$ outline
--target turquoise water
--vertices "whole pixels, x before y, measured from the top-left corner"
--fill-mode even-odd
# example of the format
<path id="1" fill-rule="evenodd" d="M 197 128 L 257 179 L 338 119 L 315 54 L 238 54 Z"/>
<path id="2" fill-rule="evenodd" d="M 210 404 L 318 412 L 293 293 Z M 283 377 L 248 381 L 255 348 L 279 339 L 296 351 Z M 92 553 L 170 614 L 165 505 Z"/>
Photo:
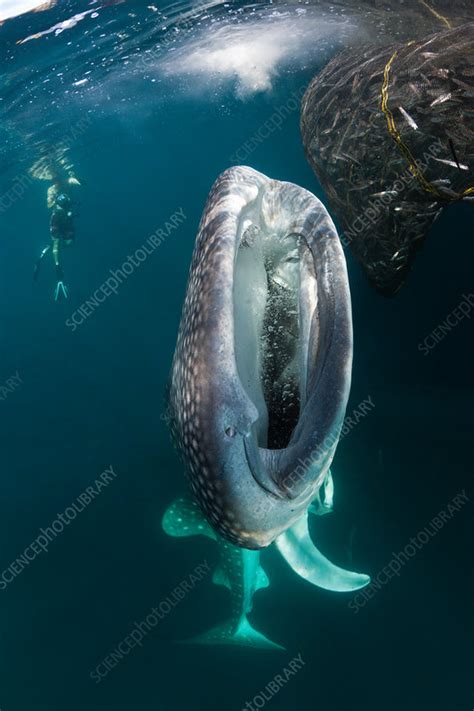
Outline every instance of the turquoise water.
<path id="1" fill-rule="evenodd" d="M 50 545 L 0 590 L 0 707 L 2 711 L 242 709 L 299 653 L 305 664 L 267 703 L 274 709 L 312 708 L 324 711 L 458 711 L 471 707 L 472 504 L 467 502 L 394 578 L 354 613 L 349 597 L 320 590 L 299 579 L 271 549 L 262 558 L 272 586 L 256 594 L 252 621 L 287 651 L 271 652 L 241 648 L 181 646 L 174 642 L 207 630 L 228 615 L 228 593 L 205 576 L 99 684 L 90 674 L 148 612 L 168 597 L 204 559 L 215 564 L 215 550 L 205 538 L 173 540 L 160 531 L 164 509 L 185 487 L 182 467 L 170 441 L 164 417 L 164 398 L 194 241 L 205 200 L 217 175 L 240 160 L 272 177 L 292 181 L 325 198 L 305 158 L 299 132 L 299 110 L 289 110 L 281 126 L 252 149 L 244 146 L 266 121 L 291 100 L 348 37 L 368 32 L 364 15 L 336 5 L 337 27 L 318 20 L 317 5 L 301 21 L 302 6 L 212 6 L 182 22 L 183 7 L 174 6 L 168 23 L 144 2 L 110 4 L 55 36 L 54 32 L 21 44 L 15 43 L 95 6 L 68 2 L 49 10 L 8 20 L 0 29 L 2 63 L 0 196 L 9 204 L 1 213 L 1 399 L 0 566 L 4 571 L 46 527 L 111 465 L 116 475 Z M 473 288 L 473 214 L 469 204 L 447 209 L 432 230 L 403 290 L 391 301 L 376 295 L 346 248 L 353 304 L 355 343 L 353 382 L 348 415 L 368 396 L 376 406 L 341 442 L 334 462 L 335 512 L 314 523 L 314 535 L 336 563 L 375 575 L 462 490 L 470 496 L 472 464 L 472 322 L 466 317 L 425 356 L 418 347 Z M 66 145 L 64 155 L 83 185 L 78 191 L 77 243 L 63 259 L 70 299 L 54 303 L 52 264 L 44 263 L 37 283 L 31 279 L 35 259 L 48 241 L 47 181 L 29 177 L 32 164 Z M 103 282 L 155 234 L 160 241 L 111 296 L 77 314 Z M 234 25 L 256 54 L 245 49 L 245 62 L 212 55 L 213 41 L 226 47 Z M 288 13 L 286 26 L 269 17 L 275 12 Z M 174 230 L 166 226 L 177 211 L 183 218 Z M 23 193 L 13 200 L 11 189 L 22 180 Z M 145 50 L 151 50 L 152 64 L 140 64 Z M 209 70 L 190 71 L 199 58 Z M 66 324 L 76 314 L 77 328 Z M 184 61 L 196 49 L 191 65 Z"/>

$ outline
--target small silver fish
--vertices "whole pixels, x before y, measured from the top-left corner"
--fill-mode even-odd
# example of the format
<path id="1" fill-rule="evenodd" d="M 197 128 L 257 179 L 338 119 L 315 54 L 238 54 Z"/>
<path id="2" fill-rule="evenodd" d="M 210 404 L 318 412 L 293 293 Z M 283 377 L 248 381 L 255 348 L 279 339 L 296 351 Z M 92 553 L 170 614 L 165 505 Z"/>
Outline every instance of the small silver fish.
<path id="1" fill-rule="evenodd" d="M 449 100 L 452 96 L 452 95 L 453 94 L 450 93 L 439 96 L 433 102 L 431 102 L 430 107 L 434 107 L 435 106 L 443 103 Z"/>
<path id="2" fill-rule="evenodd" d="M 469 167 L 463 164 L 459 163 L 459 165 L 455 162 L 451 160 L 443 159 L 434 157 L 433 160 L 434 160 L 452 167 L 463 170 L 469 170 Z"/>
<path id="3" fill-rule="evenodd" d="M 395 190 L 387 190 L 380 192 L 371 194 L 371 197 L 376 197 L 393 196 L 397 196 L 398 192 Z"/>
<path id="4" fill-rule="evenodd" d="M 399 106 L 399 110 L 407 122 L 410 126 L 412 128 L 415 130 L 418 130 L 418 126 L 414 120 L 403 107 Z"/>

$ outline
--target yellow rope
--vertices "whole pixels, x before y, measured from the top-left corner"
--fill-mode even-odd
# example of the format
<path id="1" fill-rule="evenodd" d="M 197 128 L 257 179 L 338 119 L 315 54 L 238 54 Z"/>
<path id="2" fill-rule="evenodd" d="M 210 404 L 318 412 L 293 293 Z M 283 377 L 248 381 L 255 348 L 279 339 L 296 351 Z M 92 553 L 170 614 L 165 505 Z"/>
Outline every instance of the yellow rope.
<path id="1" fill-rule="evenodd" d="M 442 22 L 450 29 L 452 29 L 452 26 L 447 18 L 442 15 L 435 10 L 424 0 L 419 0 L 420 3 L 424 6 L 438 19 Z"/>
<path id="2" fill-rule="evenodd" d="M 470 187 L 466 189 L 455 198 L 450 198 L 446 195 L 442 193 L 425 177 L 416 164 L 416 160 L 408 147 L 403 141 L 400 133 L 397 128 L 393 114 L 388 105 L 390 72 L 393 64 L 399 53 L 397 49 L 391 56 L 384 69 L 382 90 L 381 91 L 381 109 L 386 117 L 388 130 L 400 150 L 406 159 L 411 172 L 425 191 L 435 195 L 438 199 L 450 201 L 459 200 L 469 195 L 474 194 L 474 187 Z M 408 46 L 414 44 L 414 40 L 405 45 Z"/>

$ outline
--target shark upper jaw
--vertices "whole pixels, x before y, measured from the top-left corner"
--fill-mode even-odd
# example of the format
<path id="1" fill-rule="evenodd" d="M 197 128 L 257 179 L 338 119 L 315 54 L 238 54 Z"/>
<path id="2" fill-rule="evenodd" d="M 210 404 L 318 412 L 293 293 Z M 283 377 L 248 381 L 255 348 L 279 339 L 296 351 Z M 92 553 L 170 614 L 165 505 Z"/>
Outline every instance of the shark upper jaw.
<path id="1" fill-rule="evenodd" d="M 267 546 L 302 517 L 327 474 L 341 429 L 350 386 L 352 354 L 352 329 L 349 287 L 344 257 L 334 225 L 321 202 L 309 192 L 293 184 L 272 180 L 250 168 L 237 166 L 223 173 L 214 185 L 200 223 L 172 373 L 171 402 L 178 421 L 178 431 L 189 465 L 191 488 L 210 524 L 225 538 L 248 549 Z"/>

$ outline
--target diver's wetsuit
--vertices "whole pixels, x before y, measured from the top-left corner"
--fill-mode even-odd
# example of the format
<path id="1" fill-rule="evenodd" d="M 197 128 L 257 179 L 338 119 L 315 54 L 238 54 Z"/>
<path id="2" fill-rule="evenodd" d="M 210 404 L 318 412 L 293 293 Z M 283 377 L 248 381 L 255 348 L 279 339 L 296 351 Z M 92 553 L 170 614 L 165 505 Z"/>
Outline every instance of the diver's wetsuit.
<path id="1" fill-rule="evenodd" d="M 63 273 L 60 261 L 60 249 L 64 246 L 69 246 L 74 243 L 75 235 L 72 207 L 72 201 L 66 193 L 60 192 L 57 196 L 52 207 L 52 212 L 50 222 L 50 231 L 52 243 L 52 254 L 58 280 L 55 292 L 55 301 L 62 295 L 67 299 L 68 293 L 67 288 L 63 281 Z M 50 250 L 51 246 L 48 246 L 43 249 L 39 258 L 35 266 L 34 275 L 34 279 L 37 278 L 41 262 L 44 257 Z"/>

